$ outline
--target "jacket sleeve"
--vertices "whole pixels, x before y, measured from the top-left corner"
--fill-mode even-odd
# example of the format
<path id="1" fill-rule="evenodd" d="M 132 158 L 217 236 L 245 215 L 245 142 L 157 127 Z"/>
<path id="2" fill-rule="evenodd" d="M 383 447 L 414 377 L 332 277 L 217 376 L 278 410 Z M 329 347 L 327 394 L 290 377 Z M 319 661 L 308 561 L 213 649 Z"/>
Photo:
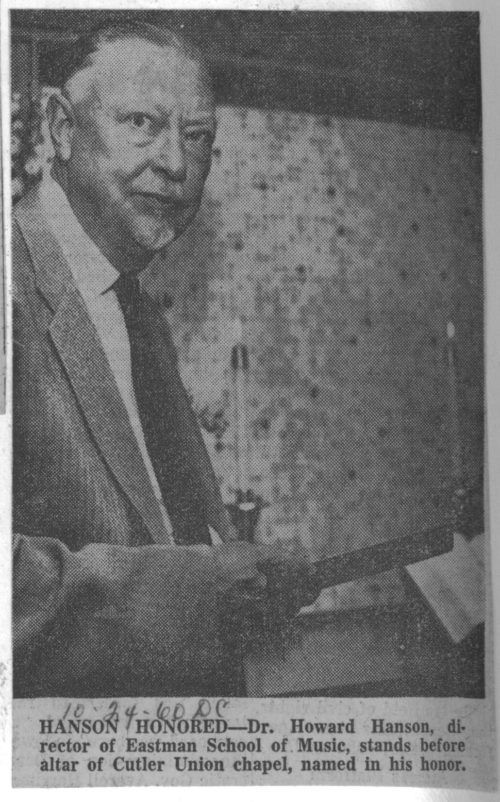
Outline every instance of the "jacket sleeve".
<path id="1" fill-rule="evenodd" d="M 216 549 L 207 546 L 177 547 L 154 546 L 134 547 L 96 543 L 74 553 L 57 539 L 17 536 L 14 543 L 14 692 L 16 696 L 76 696 L 227 695 L 231 693 L 234 670 L 229 669 L 227 655 L 220 644 L 218 629 L 218 597 L 221 581 Z"/>

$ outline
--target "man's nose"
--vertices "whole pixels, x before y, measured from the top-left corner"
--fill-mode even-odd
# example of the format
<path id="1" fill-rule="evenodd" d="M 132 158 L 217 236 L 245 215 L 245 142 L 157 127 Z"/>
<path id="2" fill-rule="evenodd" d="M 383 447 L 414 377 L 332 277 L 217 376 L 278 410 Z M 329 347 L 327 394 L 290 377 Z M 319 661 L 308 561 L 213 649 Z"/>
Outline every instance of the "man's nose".
<path id="1" fill-rule="evenodd" d="M 170 180 L 181 183 L 186 179 L 187 169 L 184 144 L 181 132 L 177 130 L 173 129 L 164 132 L 158 137 L 153 149 L 151 157 L 151 162 L 154 169 L 164 172 Z"/>

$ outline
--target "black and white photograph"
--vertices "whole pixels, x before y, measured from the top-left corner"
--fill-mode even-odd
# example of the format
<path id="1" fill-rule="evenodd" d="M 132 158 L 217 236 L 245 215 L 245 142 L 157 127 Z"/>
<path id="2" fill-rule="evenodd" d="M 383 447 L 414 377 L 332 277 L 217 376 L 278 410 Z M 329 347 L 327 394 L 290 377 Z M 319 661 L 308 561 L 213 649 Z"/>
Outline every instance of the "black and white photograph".
<path id="1" fill-rule="evenodd" d="M 488 510 L 485 465 L 485 316 L 481 16 L 478 11 L 389 11 L 204 9 L 15 7 L 7 12 L 10 74 L 1 113 L 9 113 L 10 140 L 2 159 L 7 181 L 6 408 L 12 419 L 12 601 L 13 781 L 16 786 L 223 784 L 370 784 L 489 789 L 495 784 Z"/>

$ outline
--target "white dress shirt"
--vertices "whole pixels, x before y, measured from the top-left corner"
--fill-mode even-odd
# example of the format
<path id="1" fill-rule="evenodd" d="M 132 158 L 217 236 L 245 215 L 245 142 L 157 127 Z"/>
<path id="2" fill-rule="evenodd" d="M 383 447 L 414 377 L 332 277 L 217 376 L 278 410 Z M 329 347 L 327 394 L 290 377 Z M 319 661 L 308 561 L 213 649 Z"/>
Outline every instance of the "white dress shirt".
<path id="1" fill-rule="evenodd" d="M 51 176 L 44 176 L 41 186 L 41 196 L 48 222 L 69 266 L 78 289 L 83 299 L 104 350 L 132 427 L 168 533 L 172 536 L 173 528 L 163 501 L 162 496 L 146 445 L 133 387 L 129 339 L 122 311 L 112 286 L 121 274 L 114 268 L 84 231 L 73 212 L 66 196 L 59 184 Z"/>

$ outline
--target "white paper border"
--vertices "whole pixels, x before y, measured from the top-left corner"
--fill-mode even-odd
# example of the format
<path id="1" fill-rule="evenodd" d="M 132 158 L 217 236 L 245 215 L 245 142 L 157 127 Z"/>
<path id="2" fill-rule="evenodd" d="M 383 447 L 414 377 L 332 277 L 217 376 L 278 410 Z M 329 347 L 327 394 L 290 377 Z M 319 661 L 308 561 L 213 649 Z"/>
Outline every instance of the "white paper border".
<path id="1" fill-rule="evenodd" d="M 486 335 L 487 481 L 489 488 L 489 514 L 491 537 L 496 680 L 500 678 L 498 670 L 500 633 L 500 580 L 495 582 L 495 573 L 500 570 L 500 545 L 496 535 L 500 522 L 500 423 L 500 325 L 500 167 L 500 0 L 406 0 L 373 0 L 366 2 L 355 0 L 256 2 L 225 0 L 210 1 L 180 0 L 176 2 L 129 0 L 30 0 L 0 0 L 0 55 L 2 138 L 5 144 L 3 166 L 10 164 L 9 83 L 10 68 L 9 15 L 10 9 L 129 9 L 134 10 L 199 9 L 292 10 L 364 11 L 479 11 L 481 15 L 481 44 L 483 116 L 484 259 L 486 311 Z M 36 794 L 46 798 L 71 794 L 71 798 L 84 799 L 91 794 L 93 802 L 118 799 L 125 802 L 147 794 L 149 799 L 165 799 L 166 793 L 170 802 L 198 799 L 228 802 L 236 795 L 244 802 L 259 797 L 259 802 L 303 801 L 305 792 L 317 799 L 341 802 L 483 802 L 500 798 L 500 794 L 450 790 L 352 787 L 298 787 L 172 788 L 17 789 L 11 789 L 11 716 L 10 695 L 11 673 L 10 648 L 11 637 L 10 616 L 10 535 L 11 462 L 10 457 L 11 375 L 8 369 L 7 386 L 7 413 L 0 417 L 0 562 L 1 569 L 0 642 L 0 787 L 3 799 L 30 799 Z M 5 230 L 4 249 L 8 268 L 10 258 L 10 171 L 4 169 L 3 181 Z M 6 316 L 8 368 L 11 364 L 10 309 L 10 272 L 7 268 L 5 295 L 8 307 Z M 496 717 L 499 722 L 500 692 L 496 690 Z"/>

